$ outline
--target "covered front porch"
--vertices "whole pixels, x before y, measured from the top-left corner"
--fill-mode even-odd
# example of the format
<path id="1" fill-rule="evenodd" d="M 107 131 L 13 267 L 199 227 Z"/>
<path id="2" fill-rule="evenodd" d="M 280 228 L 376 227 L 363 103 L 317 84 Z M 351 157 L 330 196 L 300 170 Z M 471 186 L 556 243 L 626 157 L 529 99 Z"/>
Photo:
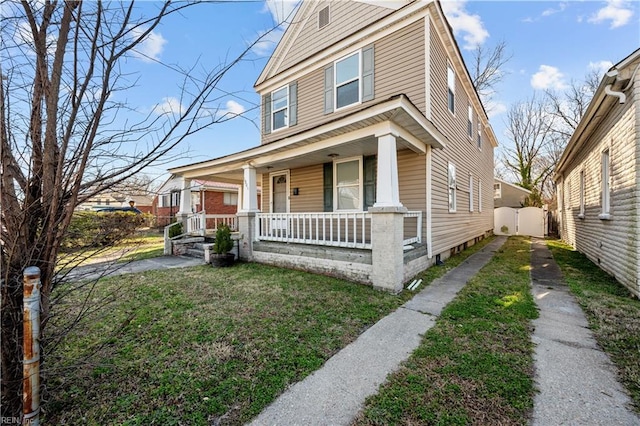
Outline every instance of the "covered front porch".
<path id="1" fill-rule="evenodd" d="M 169 172 L 185 177 L 185 188 L 182 192 L 181 205 L 190 206 L 187 189 L 192 178 L 242 184 L 238 199 L 238 211 L 234 224 L 238 234 L 240 259 L 275 264 L 339 276 L 391 291 L 399 291 L 404 281 L 432 263 L 430 247 L 430 171 L 431 149 L 444 147 L 445 138 L 405 96 L 397 96 L 331 122 L 301 132 L 293 136 L 225 157 L 173 169 Z M 190 232 L 206 234 L 209 228 L 205 215 L 183 211 L 181 206 L 181 217 Z M 257 197 L 259 183 L 262 189 L 260 206 Z M 419 190 L 414 190 L 414 181 L 419 183 Z"/>

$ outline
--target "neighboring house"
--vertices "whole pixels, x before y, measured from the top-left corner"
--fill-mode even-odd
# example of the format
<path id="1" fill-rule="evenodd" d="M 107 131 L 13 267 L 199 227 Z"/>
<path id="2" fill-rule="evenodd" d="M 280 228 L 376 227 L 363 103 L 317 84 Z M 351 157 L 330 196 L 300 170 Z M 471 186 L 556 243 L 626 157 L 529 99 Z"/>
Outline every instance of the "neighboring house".
<path id="1" fill-rule="evenodd" d="M 531 191 L 516 185 L 507 182 L 497 178 L 494 178 L 494 208 L 506 207 L 517 208 L 523 207 L 525 200 L 531 193 Z"/>
<path id="2" fill-rule="evenodd" d="M 640 230 L 638 222 L 640 207 L 640 48 L 613 67 L 605 74 L 592 100 L 569 142 L 556 168 L 555 180 L 558 190 L 558 205 L 561 237 L 631 290 L 636 296 L 640 296 Z"/>
<path id="3" fill-rule="evenodd" d="M 143 194 L 135 194 L 119 192 L 106 192 L 98 194 L 82 203 L 76 207 L 76 211 L 95 211 L 109 207 L 129 207 L 130 201 L 134 201 L 134 206 L 144 213 L 151 213 L 152 209 L 153 197 Z"/>
<path id="4" fill-rule="evenodd" d="M 189 214 L 203 211 L 210 215 L 235 215 L 237 212 L 239 184 L 209 181 L 194 179 L 189 182 L 190 196 L 190 206 L 182 212 Z M 181 212 L 181 192 L 184 185 L 184 179 L 179 176 L 172 175 L 159 189 L 153 203 L 158 226 L 164 226 L 171 223 L 171 219 Z"/>
<path id="5" fill-rule="evenodd" d="M 240 233 L 240 256 L 245 259 L 330 274 L 393 291 L 422 270 L 490 234 L 493 228 L 493 149 L 498 145 L 439 2 L 411 1 L 381 2 L 353 1 L 304 1 L 254 86 L 262 100 L 262 145 L 220 158 L 171 169 L 171 173 L 190 179 L 218 179 L 242 183 L 241 209 L 238 214 Z M 257 203 L 257 183 L 262 183 L 262 203 Z"/>

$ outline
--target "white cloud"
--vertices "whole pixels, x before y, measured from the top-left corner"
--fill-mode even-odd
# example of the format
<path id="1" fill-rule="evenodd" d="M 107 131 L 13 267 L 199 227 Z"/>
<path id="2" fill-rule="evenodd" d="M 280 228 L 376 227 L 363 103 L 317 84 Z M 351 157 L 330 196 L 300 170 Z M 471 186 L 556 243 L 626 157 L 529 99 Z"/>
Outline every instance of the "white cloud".
<path id="1" fill-rule="evenodd" d="M 229 100 L 226 104 L 226 108 L 220 111 L 223 115 L 239 115 L 245 112 L 245 107 L 237 102 L 233 100 Z"/>
<path id="2" fill-rule="evenodd" d="M 504 113 L 507 111 L 507 105 L 502 102 L 493 100 L 489 100 L 485 105 L 486 112 L 490 119 L 494 117 Z"/>
<path id="3" fill-rule="evenodd" d="M 540 65 L 539 71 L 532 76 L 531 81 L 531 86 L 535 89 L 562 89 L 566 88 L 566 84 L 564 81 L 564 74 L 562 74 L 558 68 L 547 65 Z"/>
<path id="4" fill-rule="evenodd" d="M 543 11 L 541 15 L 542 17 L 550 16 L 557 13 L 564 11 L 567 7 L 567 3 L 562 1 L 559 5 L 557 9 L 551 8 L 549 8 Z"/>
<path id="5" fill-rule="evenodd" d="M 253 45 L 252 51 L 256 54 L 260 56 L 265 56 L 270 54 L 277 45 L 284 33 L 284 30 L 280 28 L 272 29 L 267 35 L 266 30 L 259 33 L 260 40 Z"/>
<path id="6" fill-rule="evenodd" d="M 167 41 L 159 32 L 151 31 L 142 41 L 138 46 L 133 49 L 133 55 L 145 62 L 151 62 L 159 60 L 162 52 Z M 144 27 L 136 27 L 131 29 L 132 36 L 139 39 L 146 30 Z"/>
<path id="7" fill-rule="evenodd" d="M 184 114 L 185 108 L 176 97 L 165 97 L 160 104 L 156 105 L 153 109 L 153 112 L 158 115 L 163 115 L 168 114 L 175 115 L 179 115 Z"/>
<path id="8" fill-rule="evenodd" d="M 595 71 L 599 74 L 603 74 L 609 70 L 613 65 L 614 64 L 610 61 L 605 60 L 594 62 L 592 62 L 588 63 L 588 69 L 591 70 Z"/>
<path id="9" fill-rule="evenodd" d="M 611 29 L 626 25 L 630 20 L 633 14 L 633 11 L 627 1 L 623 0 L 607 0 L 607 5 L 589 17 L 588 22 L 596 24 L 611 20 Z"/>
<path id="10" fill-rule="evenodd" d="M 441 5 L 449 23 L 453 29 L 456 36 L 462 33 L 462 38 L 465 43 L 462 47 L 468 50 L 474 49 L 479 45 L 483 44 L 485 40 L 490 36 L 484 25 L 479 15 L 471 15 L 465 10 L 466 0 L 443 0 Z"/>
<path id="11" fill-rule="evenodd" d="M 259 56 L 263 56 L 270 55 L 279 42 L 295 14 L 295 9 L 299 6 L 300 0 L 266 0 L 262 12 L 270 14 L 273 20 L 275 26 L 269 32 L 265 30 L 259 33 L 259 41 L 253 46 L 252 51 Z"/>
<path id="12" fill-rule="evenodd" d="M 294 10 L 298 4 L 300 0 L 265 0 L 265 5 L 263 11 L 271 14 L 276 25 L 279 25 L 283 23 L 289 23 L 292 19 L 294 14 Z"/>

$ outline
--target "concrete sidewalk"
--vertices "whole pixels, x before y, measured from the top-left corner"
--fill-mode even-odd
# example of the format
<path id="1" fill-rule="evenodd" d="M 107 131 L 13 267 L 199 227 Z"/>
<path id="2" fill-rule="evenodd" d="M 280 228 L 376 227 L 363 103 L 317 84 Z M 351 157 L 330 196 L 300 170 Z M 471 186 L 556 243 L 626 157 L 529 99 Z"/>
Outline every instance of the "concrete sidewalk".
<path id="1" fill-rule="evenodd" d="M 536 346 L 534 358 L 536 369 L 535 379 L 539 392 L 534 399 L 533 426 L 562 425 L 640 425 L 640 419 L 630 408 L 631 401 L 616 377 L 616 369 L 608 357 L 597 345 L 583 312 L 564 282 L 561 271 L 543 241 L 534 239 L 531 261 L 532 291 L 541 316 L 533 322 L 535 329 L 532 339 Z"/>
<path id="2" fill-rule="evenodd" d="M 152 270 L 181 268 L 202 265 L 206 264 L 203 259 L 194 258 L 182 256 L 161 256 L 153 258 L 119 263 L 113 261 L 103 262 L 77 267 L 65 277 L 66 280 L 71 281 L 80 279 L 85 280 L 96 279 L 101 277 L 148 271 Z"/>
<path id="3" fill-rule="evenodd" d="M 437 317 L 443 309 L 475 274 L 492 258 L 494 253 L 505 243 L 507 237 L 499 237 L 460 265 L 426 287 L 410 301 L 372 326 L 356 340 L 328 360 L 323 367 L 291 387 L 252 421 L 250 425 L 348 425 L 362 407 L 366 397 L 376 393 L 388 375 L 399 367 L 419 345 L 423 334 L 433 326 Z"/>

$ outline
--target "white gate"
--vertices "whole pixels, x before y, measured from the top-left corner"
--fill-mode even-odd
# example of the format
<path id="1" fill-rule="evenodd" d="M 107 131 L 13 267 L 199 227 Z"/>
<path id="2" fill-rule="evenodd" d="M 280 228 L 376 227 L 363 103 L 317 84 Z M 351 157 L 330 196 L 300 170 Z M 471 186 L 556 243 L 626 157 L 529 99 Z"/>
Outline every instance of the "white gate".
<path id="1" fill-rule="evenodd" d="M 544 237 L 545 233 L 544 212 L 543 208 L 529 207 L 518 209 L 507 207 L 501 207 L 494 210 L 494 233 L 497 235 L 523 235 L 540 237 Z"/>

